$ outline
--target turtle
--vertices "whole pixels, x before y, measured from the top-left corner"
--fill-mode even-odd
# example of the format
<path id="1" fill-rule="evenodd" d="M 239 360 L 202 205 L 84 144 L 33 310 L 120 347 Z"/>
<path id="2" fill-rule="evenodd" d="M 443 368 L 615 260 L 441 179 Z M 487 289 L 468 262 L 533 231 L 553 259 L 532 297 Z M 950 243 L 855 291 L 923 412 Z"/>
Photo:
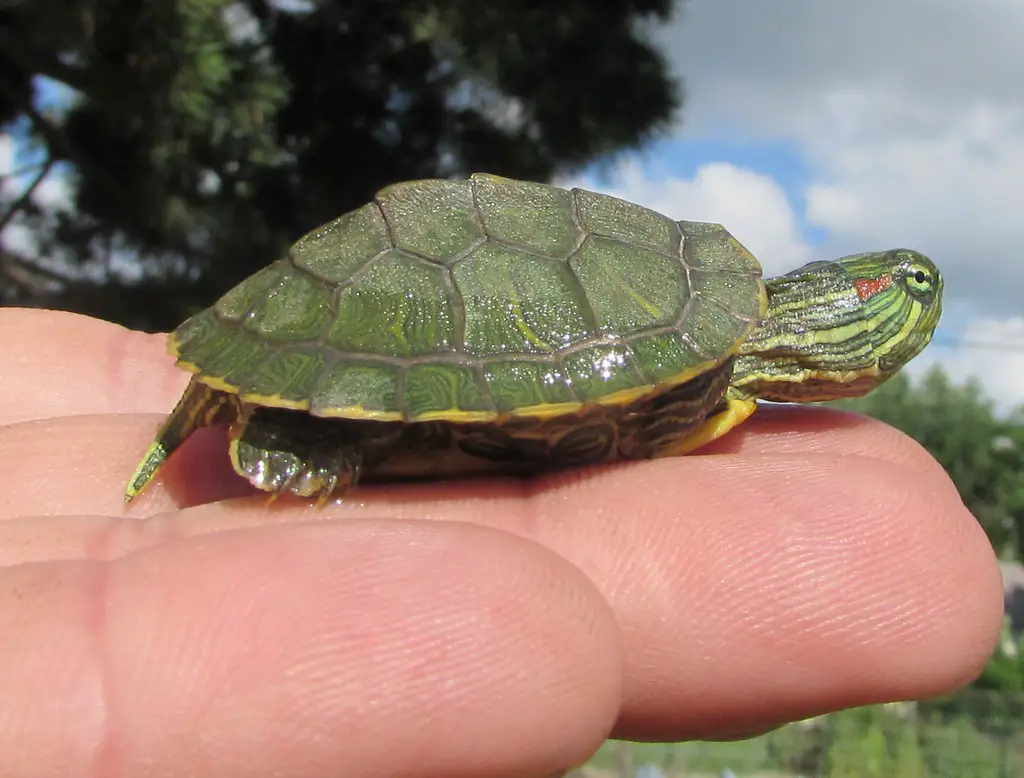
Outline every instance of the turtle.
<path id="1" fill-rule="evenodd" d="M 324 502 L 341 498 L 359 482 L 500 475 L 527 476 L 560 468 L 682 455 L 699 449 L 748 419 L 760 402 L 814 402 L 864 395 L 897 372 L 929 343 L 941 314 L 943 278 L 930 258 L 909 248 L 870 252 L 810 263 L 779 277 L 765 278 L 760 263 L 725 227 L 717 223 L 676 220 L 647 208 L 606 194 L 479 173 L 463 179 L 429 179 L 390 184 L 366 204 L 304 235 L 279 259 L 244 280 L 169 334 L 169 351 L 192 379 L 125 487 L 126 503 L 140 494 L 179 446 L 200 426 L 225 425 L 232 468 L 259 490 Z"/>

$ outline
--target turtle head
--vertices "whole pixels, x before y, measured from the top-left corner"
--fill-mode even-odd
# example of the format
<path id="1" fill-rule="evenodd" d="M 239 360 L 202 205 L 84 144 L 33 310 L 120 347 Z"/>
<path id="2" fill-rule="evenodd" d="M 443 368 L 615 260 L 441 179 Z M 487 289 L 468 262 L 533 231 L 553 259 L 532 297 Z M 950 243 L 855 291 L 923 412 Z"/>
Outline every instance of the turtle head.
<path id="1" fill-rule="evenodd" d="M 786 275 L 766 280 L 768 307 L 765 317 L 742 346 L 737 358 L 731 392 L 740 398 L 798 402 L 821 401 L 863 395 L 900 370 L 929 343 L 940 318 L 943 278 L 932 260 L 914 250 L 898 249 L 890 251 L 852 255 L 837 260 L 813 262 Z"/>

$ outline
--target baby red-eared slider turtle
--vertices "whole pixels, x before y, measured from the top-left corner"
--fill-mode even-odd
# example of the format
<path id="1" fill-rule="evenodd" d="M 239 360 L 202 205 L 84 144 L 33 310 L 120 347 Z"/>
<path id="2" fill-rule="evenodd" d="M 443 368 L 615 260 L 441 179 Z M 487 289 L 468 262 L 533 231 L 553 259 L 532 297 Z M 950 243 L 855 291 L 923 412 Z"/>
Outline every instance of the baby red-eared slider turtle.
<path id="1" fill-rule="evenodd" d="M 247 279 L 170 334 L 169 349 L 193 379 L 126 487 L 126 501 L 140 493 L 175 449 L 198 427 L 220 423 L 230 427 L 230 459 L 236 471 L 261 490 L 327 499 L 353 486 L 360 477 L 397 478 L 532 472 L 582 464 L 683 454 L 719 437 L 753 413 L 757 400 L 811 402 L 863 394 L 890 377 L 927 345 L 940 318 L 943 280 L 933 262 L 917 252 L 900 249 L 814 263 L 766 282 L 756 259 L 720 225 L 674 220 L 614 197 L 479 174 L 468 180 L 427 180 L 390 185 L 371 202 L 306 235 L 283 258 Z"/>

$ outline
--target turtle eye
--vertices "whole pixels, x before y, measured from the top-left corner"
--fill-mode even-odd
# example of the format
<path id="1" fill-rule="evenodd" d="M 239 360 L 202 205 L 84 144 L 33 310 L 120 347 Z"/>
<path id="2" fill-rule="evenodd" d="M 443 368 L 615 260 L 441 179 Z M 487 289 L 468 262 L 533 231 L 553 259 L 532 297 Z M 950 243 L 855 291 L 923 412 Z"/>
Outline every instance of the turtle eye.
<path id="1" fill-rule="evenodd" d="M 933 270 L 929 267 L 917 262 L 911 262 L 906 268 L 904 276 L 905 282 L 908 289 L 913 295 L 920 297 L 928 297 L 934 292 L 935 286 L 935 276 Z"/>

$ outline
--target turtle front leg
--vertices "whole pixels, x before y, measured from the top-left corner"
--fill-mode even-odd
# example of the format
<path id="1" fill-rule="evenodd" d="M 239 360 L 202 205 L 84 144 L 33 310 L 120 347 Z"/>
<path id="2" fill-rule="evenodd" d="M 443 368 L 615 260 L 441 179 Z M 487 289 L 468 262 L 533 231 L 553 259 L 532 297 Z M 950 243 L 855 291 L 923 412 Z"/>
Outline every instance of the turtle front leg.
<path id="1" fill-rule="evenodd" d="M 272 493 L 274 497 L 289 493 L 303 498 L 316 497 L 318 505 L 323 505 L 333 497 L 339 498 L 356 485 L 367 463 L 368 441 L 351 422 L 317 418 L 301 412 L 253 407 L 249 406 L 231 430 L 230 458 L 234 469 L 255 487 Z"/>

